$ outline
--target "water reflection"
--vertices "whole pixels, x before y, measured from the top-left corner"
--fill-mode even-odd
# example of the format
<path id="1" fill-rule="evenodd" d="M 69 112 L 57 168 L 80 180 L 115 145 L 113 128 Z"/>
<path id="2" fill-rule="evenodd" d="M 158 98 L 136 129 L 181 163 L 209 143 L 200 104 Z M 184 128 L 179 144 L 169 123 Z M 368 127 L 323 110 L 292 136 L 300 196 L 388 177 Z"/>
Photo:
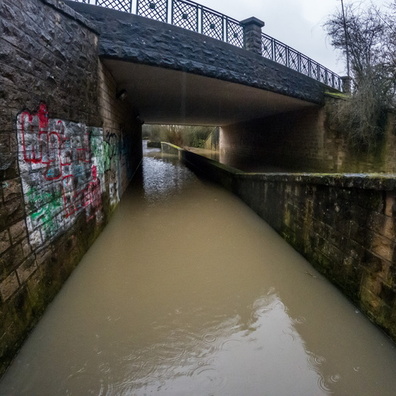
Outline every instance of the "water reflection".
<path id="1" fill-rule="evenodd" d="M 165 156 L 158 157 L 146 157 L 143 164 L 143 185 L 144 197 L 149 203 L 160 202 L 182 192 L 187 186 L 189 182 L 192 182 L 196 179 L 194 174 L 185 172 L 180 164 L 174 156 Z"/>
<path id="2" fill-rule="evenodd" d="M 330 390 L 319 369 L 324 359 L 306 351 L 304 343 L 294 327 L 293 321 L 288 315 L 284 305 L 276 294 L 269 294 L 259 298 L 240 312 L 248 319 L 244 321 L 238 312 L 231 316 L 221 315 L 214 317 L 207 314 L 207 307 L 197 308 L 193 311 L 184 312 L 182 308 L 168 313 L 169 318 L 155 321 L 152 327 L 153 341 L 134 351 L 132 355 L 124 356 L 122 365 L 126 371 L 121 377 L 118 383 L 113 383 L 109 394 L 127 394 L 142 395 L 156 393 L 163 395 L 184 395 L 188 393 L 207 395 L 214 393 L 221 395 L 261 395 L 264 389 L 266 394 L 283 395 L 328 395 Z"/>
<path id="3" fill-rule="evenodd" d="M 219 188 L 198 178 L 171 156 L 164 156 L 151 149 L 144 160 L 141 183 L 137 180 L 125 194 L 110 223 L 59 294 L 0 384 L 0 395 L 54 396 L 59 395 L 204 395 L 276 395 L 393 395 L 395 387 L 396 356 L 394 346 L 302 258 L 238 199 Z"/>
<path id="4" fill-rule="evenodd" d="M 221 322 L 203 328 L 204 332 L 199 336 L 191 336 L 191 345 L 181 337 L 177 337 L 189 353 L 183 351 L 182 358 L 174 357 L 152 376 L 137 394 L 143 394 L 158 391 L 162 394 L 173 395 L 187 393 L 189 389 L 199 389 L 205 396 L 215 389 L 218 395 L 260 395 L 264 390 L 267 394 L 291 395 L 328 394 L 328 390 L 318 368 L 319 364 L 313 365 L 304 348 L 304 344 L 294 328 L 290 319 L 285 311 L 284 306 L 277 296 L 273 295 L 255 301 L 250 323 L 243 323 L 238 315 L 228 318 Z M 167 340 L 170 345 L 175 345 L 175 339 Z"/>

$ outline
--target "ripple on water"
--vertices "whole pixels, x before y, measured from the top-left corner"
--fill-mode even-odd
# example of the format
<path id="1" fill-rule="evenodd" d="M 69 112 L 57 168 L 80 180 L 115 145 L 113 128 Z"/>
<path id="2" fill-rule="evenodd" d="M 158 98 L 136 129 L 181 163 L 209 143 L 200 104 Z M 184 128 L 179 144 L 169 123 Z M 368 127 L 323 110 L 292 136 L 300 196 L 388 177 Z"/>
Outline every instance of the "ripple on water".
<path id="1" fill-rule="evenodd" d="M 80 394 L 82 388 L 87 391 L 84 391 L 86 395 L 91 395 L 100 396 L 108 394 L 108 386 L 104 379 L 97 376 L 84 371 L 79 371 L 68 376 L 63 382 L 60 387 L 60 394 L 64 394 L 68 396 Z"/>
<path id="2" fill-rule="evenodd" d="M 318 370 L 318 366 L 321 366 L 326 360 L 326 358 L 322 356 L 319 356 L 309 351 L 307 351 L 308 356 L 308 360 L 309 366 L 313 369 L 317 371 Z"/>
<path id="3" fill-rule="evenodd" d="M 334 383 L 336 383 L 340 381 L 341 379 L 341 375 L 339 374 L 335 374 L 328 377 L 329 382 Z"/>
<path id="4" fill-rule="evenodd" d="M 306 323 L 306 318 L 304 316 L 300 316 L 298 317 L 293 319 L 293 324 L 298 325 L 300 325 Z"/>
<path id="5" fill-rule="evenodd" d="M 331 390 L 327 383 L 327 382 L 324 376 L 319 373 L 317 382 L 319 389 L 320 389 L 326 393 L 331 393 Z"/>
<path id="6" fill-rule="evenodd" d="M 242 340 L 234 338 L 230 338 L 232 339 L 227 339 L 222 342 L 221 343 L 219 349 L 222 350 L 226 351 L 231 350 L 237 346 L 242 344 Z"/>
<path id="7" fill-rule="evenodd" d="M 204 343 L 205 342 L 207 344 L 212 344 L 216 342 L 217 340 L 217 339 L 216 335 L 211 333 L 208 333 L 203 336 Z"/>

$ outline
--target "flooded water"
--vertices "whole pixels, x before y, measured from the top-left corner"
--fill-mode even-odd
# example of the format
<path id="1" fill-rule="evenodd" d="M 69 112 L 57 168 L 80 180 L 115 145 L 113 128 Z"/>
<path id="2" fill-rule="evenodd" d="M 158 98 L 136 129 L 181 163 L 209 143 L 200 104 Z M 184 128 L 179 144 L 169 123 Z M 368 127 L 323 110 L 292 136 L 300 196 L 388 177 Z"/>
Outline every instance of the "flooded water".
<path id="1" fill-rule="evenodd" d="M 110 223 L 84 258 L 34 331 L 0 384 L 0 395 L 28 396 L 85 395 L 205 395 L 245 396 L 396 395 L 396 353 L 394 345 L 264 222 L 234 196 L 216 186 L 201 180 L 171 157 L 149 152 L 144 161 L 143 175 L 127 191 Z"/>

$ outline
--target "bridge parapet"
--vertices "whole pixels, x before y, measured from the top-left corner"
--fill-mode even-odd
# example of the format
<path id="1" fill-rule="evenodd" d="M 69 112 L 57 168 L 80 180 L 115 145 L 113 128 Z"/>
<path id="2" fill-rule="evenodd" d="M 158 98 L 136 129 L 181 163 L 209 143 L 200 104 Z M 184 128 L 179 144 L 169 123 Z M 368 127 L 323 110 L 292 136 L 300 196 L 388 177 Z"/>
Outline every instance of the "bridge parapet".
<path id="1" fill-rule="evenodd" d="M 130 13 L 156 20 L 202 34 L 238 47 L 257 52 L 262 56 L 314 79 L 336 90 L 342 91 L 342 80 L 340 76 L 305 55 L 270 36 L 261 32 L 261 26 L 257 29 L 251 30 L 251 23 L 245 23 L 251 20 L 260 21 L 254 17 L 241 22 L 190 0 L 71 0 L 77 2 L 95 5 Z"/>

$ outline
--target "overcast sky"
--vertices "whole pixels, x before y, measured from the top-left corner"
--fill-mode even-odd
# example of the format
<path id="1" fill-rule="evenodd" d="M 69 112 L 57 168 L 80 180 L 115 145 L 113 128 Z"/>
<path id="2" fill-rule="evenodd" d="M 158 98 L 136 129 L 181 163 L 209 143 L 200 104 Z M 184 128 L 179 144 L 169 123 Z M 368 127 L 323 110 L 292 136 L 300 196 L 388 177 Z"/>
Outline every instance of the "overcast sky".
<path id="1" fill-rule="evenodd" d="M 340 54 L 334 51 L 321 25 L 340 7 L 340 0 L 194 0 L 197 2 L 236 19 L 241 20 L 254 16 L 265 22 L 264 32 L 292 47 L 327 67 L 333 71 L 342 75 L 346 74 L 344 63 L 340 58 Z M 372 3 L 383 8 L 391 0 L 360 0 L 363 6 Z M 344 5 L 356 3 L 356 0 L 344 0 Z"/>

